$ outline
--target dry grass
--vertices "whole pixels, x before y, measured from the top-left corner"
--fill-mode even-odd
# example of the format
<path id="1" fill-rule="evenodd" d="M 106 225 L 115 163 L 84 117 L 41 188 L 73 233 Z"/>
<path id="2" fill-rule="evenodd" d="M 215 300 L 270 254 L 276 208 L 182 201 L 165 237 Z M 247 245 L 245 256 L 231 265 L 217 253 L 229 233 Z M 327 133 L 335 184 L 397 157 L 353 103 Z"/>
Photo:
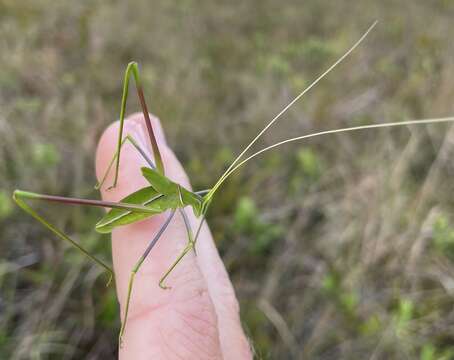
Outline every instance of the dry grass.
<path id="1" fill-rule="evenodd" d="M 380 26 L 355 55 L 294 108 L 263 142 L 269 144 L 285 137 L 329 128 L 454 114 L 453 42 L 450 33 L 454 8 L 450 1 L 335 1 L 262 1 L 198 2 L 136 1 L 130 3 L 25 1 L 0 0 L 0 253 L 0 358 L 23 359 L 100 359 L 114 355 L 119 322 L 113 289 L 105 289 L 100 271 L 11 205 L 9 197 L 14 187 L 63 195 L 94 196 L 93 152 L 102 129 L 118 116 L 122 71 L 131 58 L 141 63 L 150 107 L 162 120 L 170 141 L 198 189 L 213 183 L 235 154 L 284 104 L 350 45 L 375 18 Z M 255 161 L 228 182 L 214 204 L 209 221 L 236 288 L 242 307 L 242 318 L 259 358 L 269 359 L 453 359 L 454 229 L 454 187 L 453 182 L 454 128 L 446 125 L 380 130 L 322 138 L 288 147 Z M 109 240 L 91 231 L 99 213 L 95 210 L 41 207 L 60 226 L 105 258 L 109 258 Z M 131 101 L 131 112 L 138 107 Z"/>

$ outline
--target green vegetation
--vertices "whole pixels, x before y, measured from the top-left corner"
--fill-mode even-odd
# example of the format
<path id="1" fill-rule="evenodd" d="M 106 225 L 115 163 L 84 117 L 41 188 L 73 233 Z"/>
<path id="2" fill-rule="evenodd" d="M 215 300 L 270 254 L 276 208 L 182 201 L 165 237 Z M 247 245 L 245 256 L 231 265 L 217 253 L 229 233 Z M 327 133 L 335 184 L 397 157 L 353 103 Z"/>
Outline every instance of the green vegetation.
<path id="1" fill-rule="evenodd" d="M 453 115 L 453 54 L 451 30 L 454 5 L 451 1 L 291 1 L 199 1 L 65 2 L 0 0 L 0 359 L 109 359 L 116 351 L 119 322 L 114 288 L 106 288 L 102 271 L 53 236 L 11 204 L 12 189 L 23 188 L 42 193 L 95 198 L 94 151 L 102 130 L 118 116 L 124 67 L 132 59 L 139 61 L 150 110 L 161 118 L 169 141 L 190 175 L 195 189 L 205 188 L 218 178 L 239 151 L 271 117 L 355 40 L 377 18 L 379 25 L 357 52 L 291 110 L 263 141 L 262 146 L 298 134 L 347 126 Z M 313 139 L 284 147 L 252 162 L 227 181 L 213 203 L 208 220 L 239 297 L 244 325 L 259 357 L 266 359 L 403 359 L 454 359 L 453 308 L 454 236 L 453 130 L 448 124 L 416 128 L 382 129 Z M 38 209 L 103 259 L 110 259 L 109 238 L 92 230 L 102 211 L 96 209 L 40 205 Z M 266 300 L 282 318 L 293 339 L 285 338 L 259 301 Z M 140 110 L 136 99 L 132 97 L 127 112 Z"/>

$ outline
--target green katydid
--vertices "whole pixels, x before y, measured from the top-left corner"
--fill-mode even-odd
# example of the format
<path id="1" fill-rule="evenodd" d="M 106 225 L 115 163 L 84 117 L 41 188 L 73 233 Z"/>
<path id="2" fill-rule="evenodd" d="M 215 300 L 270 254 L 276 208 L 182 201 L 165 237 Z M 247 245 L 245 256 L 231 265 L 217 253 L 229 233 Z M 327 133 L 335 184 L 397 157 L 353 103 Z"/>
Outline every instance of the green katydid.
<path id="1" fill-rule="evenodd" d="M 376 124 L 323 131 L 287 139 L 264 148 L 245 158 L 246 153 L 257 140 L 297 101 L 317 84 L 352 52 L 366 37 L 376 24 L 375 21 L 355 44 L 299 94 L 276 115 L 241 152 L 213 186 L 208 190 L 193 192 L 172 181 L 165 176 L 163 163 L 148 111 L 140 80 L 137 62 L 132 62 L 128 65 L 125 73 L 120 113 L 120 126 L 116 151 L 101 181 L 96 186 L 97 190 L 103 186 L 108 174 L 115 165 L 113 183 L 110 188 L 117 186 L 122 145 L 129 141 L 145 160 L 150 167 L 142 167 L 142 174 L 150 185 L 136 191 L 117 202 L 71 198 L 33 193 L 19 190 L 14 191 L 13 198 L 20 207 L 59 237 L 67 241 L 77 248 L 88 257 L 106 270 L 109 274 L 109 283 L 113 276 L 113 272 L 110 266 L 88 252 L 84 248 L 42 217 L 26 203 L 26 200 L 38 200 L 68 204 L 104 207 L 111 209 L 95 226 L 96 231 L 103 233 L 109 233 L 117 227 L 143 220 L 157 214 L 168 212 L 168 216 L 157 233 L 152 239 L 132 270 L 129 281 L 125 311 L 119 336 L 120 342 L 125 330 L 135 275 L 160 237 L 168 226 L 177 210 L 181 213 L 187 231 L 188 241 L 186 246 L 177 258 L 163 275 L 159 283 L 160 288 L 167 289 L 165 282 L 169 275 L 188 252 L 194 249 L 203 223 L 210 204 L 215 194 L 230 175 L 250 160 L 261 154 L 284 144 L 308 138 L 329 134 L 354 131 L 366 129 L 409 125 L 438 123 L 454 121 L 454 117 Z M 150 159 L 146 152 L 130 134 L 123 136 L 126 104 L 128 96 L 129 81 L 133 75 L 151 145 L 154 161 Z M 200 221 L 195 234 L 193 234 L 186 212 L 189 206 Z"/>

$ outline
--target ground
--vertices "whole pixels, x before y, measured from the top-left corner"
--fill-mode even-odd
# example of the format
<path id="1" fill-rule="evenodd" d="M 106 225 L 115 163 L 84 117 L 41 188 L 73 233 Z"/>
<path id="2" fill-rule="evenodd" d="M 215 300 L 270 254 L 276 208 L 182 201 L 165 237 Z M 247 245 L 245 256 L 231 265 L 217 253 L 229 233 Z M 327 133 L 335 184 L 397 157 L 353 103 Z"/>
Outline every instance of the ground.
<path id="1" fill-rule="evenodd" d="M 452 23 L 454 4 L 450 1 L 254 1 L 138 1 L 124 2 L 90 1 L 56 2 L 48 0 L 26 1 L 0 0 L 0 340 L 0 357 L 16 359 L 104 359 L 116 353 L 119 319 L 114 289 L 105 287 L 102 271 L 53 236 L 12 204 L 10 196 L 14 188 L 67 196 L 96 197 L 93 161 L 96 144 L 103 129 L 119 115 L 123 71 L 130 60 L 139 61 L 150 110 L 161 118 L 169 141 L 184 165 L 196 189 L 209 188 L 251 137 L 306 85 L 355 42 L 375 19 L 380 24 L 355 54 L 294 107 L 264 138 L 262 146 L 289 136 L 345 126 L 454 115 L 454 93 Z M 417 127 L 367 131 L 321 138 L 284 147 L 253 162 L 228 181 L 215 200 L 208 220 L 237 292 L 244 326 L 259 359 L 453 359 L 454 201 L 453 171 L 454 128 L 446 124 Z M 92 231 L 102 211 L 39 205 L 40 210 L 106 260 L 110 255 L 109 238 Z M 127 105 L 130 113 L 139 109 L 135 98 Z"/>

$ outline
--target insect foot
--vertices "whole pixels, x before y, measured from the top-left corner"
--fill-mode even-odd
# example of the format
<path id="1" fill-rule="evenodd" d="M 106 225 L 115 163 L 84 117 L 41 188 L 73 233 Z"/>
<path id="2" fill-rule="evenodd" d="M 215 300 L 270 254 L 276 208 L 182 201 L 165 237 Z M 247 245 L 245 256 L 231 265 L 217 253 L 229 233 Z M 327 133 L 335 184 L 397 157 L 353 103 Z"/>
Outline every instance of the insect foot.
<path id="1" fill-rule="evenodd" d="M 168 290 L 172 288 L 169 286 L 164 285 L 164 283 L 167 278 L 174 269 L 183 258 L 186 254 L 194 248 L 194 241 L 190 241 L 189 240 L 186 246 L 181 253 L 177 258 L 175 261 L 163 276 L 159 282 L 159 286 L 163 289 Z"/>

